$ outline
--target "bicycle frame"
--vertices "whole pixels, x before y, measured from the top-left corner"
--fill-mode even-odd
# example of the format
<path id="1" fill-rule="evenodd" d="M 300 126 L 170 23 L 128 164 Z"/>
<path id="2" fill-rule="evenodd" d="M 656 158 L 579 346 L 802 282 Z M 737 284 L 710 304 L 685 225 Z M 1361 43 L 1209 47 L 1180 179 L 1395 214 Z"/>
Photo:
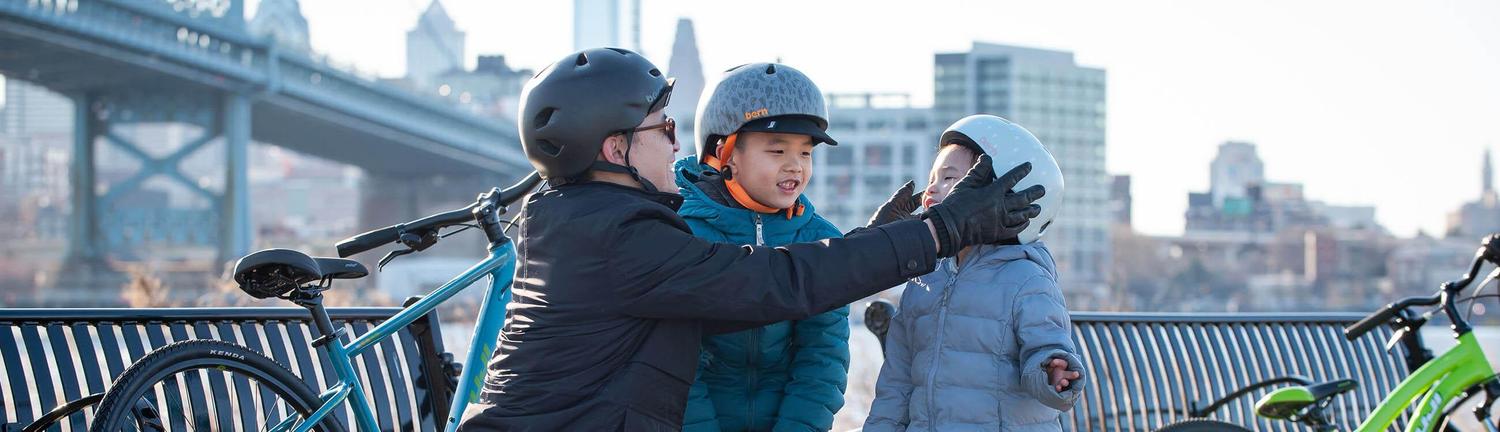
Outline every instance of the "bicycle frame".
<path id="1" fill-rule="evenodd" d="M 444 431 L 455 431 L 462 414 L 470 402 L 477 400 L 488 362 L 492 354 L 505 317 L 505 308 L 511 297 L 510 287 L 516 267 L 514 242 L 504 241 L 491 247 L 486 258 L 394 316 L 347 344 L 337 342 L 325 344 L 322 349 L 336 373 L 339 382 L 320 395 L 323 404 L 305 419 L 293 416 L 270 430 L 274 432 L 294 431 L 308 432 L 348 399 L 356 417 L 351 419 L 359 432 L 375 432 L 377 423 L 353 364 L 354 357 L 427 314 L 444 302 L 484 277 L 489 277 L 489 289 L 484 296 L 466 360 L 444 424 Z"/>
<path id="2" fill-rule="evenodd" d="M 1372 432 L 1385 430 L 1415 401 L 1421 396 L 1416 412 L 1405 430 L 1409 432 L 1425 432 L 1431 430 L 1434 424 L 1441 420 L 1444 409 L 1466 390 L 1492 377 L 1495 373 L 1473 333 L 1469 331 L 1459 335 L 1457 344 L 1454 348 L 1423 365 L 1404 380 L 1378 405 L 1376 409 L 1358 428 L 1358 432 Z"/>

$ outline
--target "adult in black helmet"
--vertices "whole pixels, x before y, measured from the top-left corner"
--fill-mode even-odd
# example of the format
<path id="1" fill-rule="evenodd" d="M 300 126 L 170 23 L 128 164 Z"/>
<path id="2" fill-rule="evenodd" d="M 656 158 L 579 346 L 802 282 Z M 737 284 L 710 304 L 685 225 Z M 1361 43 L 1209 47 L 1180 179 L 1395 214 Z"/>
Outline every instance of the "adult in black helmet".
<path id="1" fill-rule="evenodd" d="M 519 123 L 525 152 L 553 187 L 530 197 L 523 206 L 513 300 L 479 400 L 465 413 L 460 430 L 678 430 L 681 426 L 686 396 L 698 363 L 702 333 L 732 331 L 806 317 L 839 307 L 932 270 L 938 256 L 949 256 L 966 246 L 1015 237 L 1037 209 L 1029 203 L 1042 195 L 1040 188 L 1015 193 L 1009 189 L 1026 174 L 1026 166 L 995 179 L 987 159 L 981 160 L 949 197 L 920 220 L 906 220 L 860 230 L 845 238 L 773 248 L 710 243 L 694 237 L 676 211 L 681 196 L 657 190 L 672 184 L 671 159 L 677 147 L 671 120 L 662 116 L 672 85 L 651 63 L 633 52 L 619 49 L 592 49 L 572 54 L 540 72 L 523 90 Z"/>
<path id="2" fill-rule="evenodd" d="M 628 176 L 648 191 L 656 192 L 658 187 L 673 187 L 670 164 L 659 170 L 654 154 L 665 148 L 676 150 L 675 121 L 668 121 L 661 113 L 669 101 L 674 80 L 667 78 L 647 59 L 631 51 L 614 48 L 600 48 L 578 52 L 542 70 L 523 87 L 518 125 L 525 154 L 542 176 L 554 186 L 588 180 L 590 174 L 609 173 Z M 635 145 L 638 136 L 655 139 L 640 146 Z M 665 137 L 667 146 L 650 145 Z M 639 152 L 651 153 L 635 157 L 637 164 L 632 164 L 632 156 Z M 609 157 L 600 156 L 603 149 Z"/>

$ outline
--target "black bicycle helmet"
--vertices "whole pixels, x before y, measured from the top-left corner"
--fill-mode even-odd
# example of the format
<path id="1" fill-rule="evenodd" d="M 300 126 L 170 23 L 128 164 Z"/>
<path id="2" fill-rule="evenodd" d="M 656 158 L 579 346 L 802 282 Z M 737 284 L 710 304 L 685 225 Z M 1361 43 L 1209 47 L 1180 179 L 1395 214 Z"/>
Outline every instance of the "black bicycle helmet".
<path id="1" fill-rule="evenodd" d="M 630 173 L 650 189 L 652 185 L 640 178 L 633 168 L 596 160 L 604 140 L 611 135 L 632 130 L 650 113 L 664 108 L 669 101 L 673 80 L 666 78 L 655 65 L 635 52 L 617 48 L 593 48 L 574 53 L 543 69 L 525 85 L 521 94 L 518 128 L 525 153 L 537 171 L 549 181 L 569 181 L 593 169 Z M 627 133 L 627 146 L 631 138 Z"/>

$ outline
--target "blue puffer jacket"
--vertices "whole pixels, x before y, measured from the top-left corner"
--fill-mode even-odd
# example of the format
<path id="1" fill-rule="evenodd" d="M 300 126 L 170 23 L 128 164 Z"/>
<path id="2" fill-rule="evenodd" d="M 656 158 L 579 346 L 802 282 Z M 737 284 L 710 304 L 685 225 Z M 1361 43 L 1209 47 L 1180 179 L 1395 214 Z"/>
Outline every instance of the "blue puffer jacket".
<path id="1" fill-rule="evenodd" d="M 696 379 L 691 388 L 684 421 L 684 431 L 828 431 L 833 425 L 835 413 L 843 406 L 849 362 L 849 339 L 848 307 L 843 307 L 805 320 L 782 322 L 739 332 L 705 336 Z M 787 219 L 784 214 L 761 214 L 730 204 L 726 194 L 716 188 L 702 188 L 696 183 L 718 175 L 711 168 L 698 163 L 694 157 L 677 161 L 677 184 L 685 200 L 679 212 L 697 237 L 717 242 L 776 246 L 842 236 L 834 225 L 816 214 L 805 196 L 798 199 L 806 208 L 802 215 Z"/>
<path id="2" fill-rule="evenodd" d="M 952 258 L 939 262 L 939 270 L 911 281 L 905 288 L 897 315 L 893 317 L 885 346 L 886 359 L 879 376 L 875 398 L 863 430 L 869 432 L 932 431 L 993 431 L 1038 432 L 1061 431 L 1060 410 L 1069 410 L 1088 384 L 1085 379 L 1076 380 L 1061 393 L 1050 386 L 1044 364 L 1056 357 L 1067 360 L 1067 369 L 1085 374 L 1072 339 L 1070 317 L 1057 284 L 1057 271 L 1050 253 L 1040 241 L 1025 245 L 980 245 L 958 266 Z"/>

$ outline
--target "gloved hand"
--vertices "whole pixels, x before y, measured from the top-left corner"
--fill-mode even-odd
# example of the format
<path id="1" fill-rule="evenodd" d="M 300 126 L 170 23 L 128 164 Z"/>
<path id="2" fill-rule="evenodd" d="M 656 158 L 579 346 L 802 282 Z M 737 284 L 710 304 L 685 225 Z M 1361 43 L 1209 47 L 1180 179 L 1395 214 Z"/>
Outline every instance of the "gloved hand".
<path id="1" fill-rule="evenodd" d="M 1031 163 L 1025 163 L 1011 170 L 999 179 L 995 179 L 991 157 L 981 154 L 977 162 L 943 202 L 928 209 L 922 217 L 931 221 L 937 233 L 939 244 L 938 257 L 952 257 L 965 247 L 982 244 L 992 244 L 1015 238 L 1029 225 L 1030 219 L 1040 214 L 1040 207 L 1031 203 L 1045 195 L 1045 189 L 1039 184 L 1018 192 L 1011 189 L 1031 171 Z"/>
<path id="2" fill-rule="evenodd" d="M 914 182 L 908 181 L 899 189 L 893 195 L 888 201 L 877 209 L 868 222 L 867 227 L 873 227 L 917 217 L 913 214 L 920 206 L 921 193 L 914 193 Z"/>

